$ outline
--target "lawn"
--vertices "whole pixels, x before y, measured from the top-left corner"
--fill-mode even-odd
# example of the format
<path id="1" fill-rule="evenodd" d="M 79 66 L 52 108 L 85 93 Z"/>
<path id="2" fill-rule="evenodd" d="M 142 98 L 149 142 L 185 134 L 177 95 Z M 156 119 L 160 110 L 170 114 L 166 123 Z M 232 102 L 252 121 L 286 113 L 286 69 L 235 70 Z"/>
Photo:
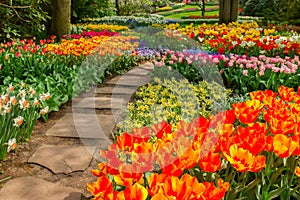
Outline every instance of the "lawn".
<path id="1" fill-rule="evenodd" d="M 200 8 L 196 5 L 186 5 L 182 7 L 182 8 L 171 11 L 167 11 L 159 12 L 156 14 L 160 14 L 165 16 L 165 18 L 174 19 L 181 19 L 183 17 L 187 17 L 193 15 L 197 15 L 201 16 L 202 14 L 202 12 L 200 11 L 189 11 L 175 12 L 173 11 L 179 10 L 183 10 L 193 8 Z M 205 13 L 206 16 L 211 16 L 220 14 L 218 10 L 211 11 L 207 10 Z M 205 5 L 206 9 L 210 9 L 216 7 L 216 5 Z M 165 15 L 163 14 L 168 14 L 166 13 L 170 13 L 169 15 Z"/>
<path id="2" fill-rule="evenodd" d="M 193 15 L 200 15 L 201 17 L 202 13 L 201 11 L 193 11 L 195 12 L 190 12 L 178 13 L 170 15 L 165 16 L 165 18 L 176 19 L 182 19 L 180 18 L 185 17 Z M 213 11 L 209 12 L 205 12 L 205 16 L 211 16 L 219 14 L 219 11 Z"/>

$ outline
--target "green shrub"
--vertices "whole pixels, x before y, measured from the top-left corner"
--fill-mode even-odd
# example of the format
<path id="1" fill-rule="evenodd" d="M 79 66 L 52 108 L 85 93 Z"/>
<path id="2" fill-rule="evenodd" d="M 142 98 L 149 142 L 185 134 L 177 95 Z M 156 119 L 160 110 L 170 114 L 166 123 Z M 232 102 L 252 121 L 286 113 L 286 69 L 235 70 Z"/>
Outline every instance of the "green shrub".
<path id="1" fill-rule="evenodd" d="M 112 0 L 94 0 L 90 1 L 82 0 L 75 0 L 77 1 L 72 1 L 71 8 L 72 11 L 71 20 L 72 23 L 78 23 L 83 18 L 97 18 L 106 16 L 110 16 L 115 14 L 115 9 Z"/>
<path id="2" fill-rule="evenodd" d="M 16 37 L 26 38 L 30 38 L 35 36 L 38 37 L 42 35 L 45 35 L 46 31 L 46 22 L 50 19 L 45 7 L 49 7 L 50 0 L 13 0 L 15 1 L 2 0 L 0 4 L 0 14 L 1 18 L 0 27 L 0 40 L 11 40 Z"/>

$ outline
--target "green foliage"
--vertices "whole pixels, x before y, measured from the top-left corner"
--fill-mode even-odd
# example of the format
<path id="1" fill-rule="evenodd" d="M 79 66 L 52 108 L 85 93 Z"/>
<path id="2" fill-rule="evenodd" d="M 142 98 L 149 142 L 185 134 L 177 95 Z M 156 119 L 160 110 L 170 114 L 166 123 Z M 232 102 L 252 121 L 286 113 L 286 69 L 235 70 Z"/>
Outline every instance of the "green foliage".
<path id="1" fill-rule="evenodd" d="M 295 0 L 289 0 L 285 1 L 279 0 L 247 0 L 249 1 L 245 1 L 243 9 L 243 15 L 252 16 L 264 17 L 264 21 L 266 22 L 270 21 L 274 22 L 286 22 L 293 23 L 296 19 L 300 19 L 299 8 L 300 10 L 300 2 L 299 0 L 293 1 Z"/>
<path id="2" fill-rule="evenodd" d="M 155 8 L 153 5 L 152 1 L 148 0 L 119 0 L 119 15 L 128 16 L 129 16 L 135 13 L 152 13 Z"/>
<path id="3" fill-rule="evenodd" d="M 101 17 L 114 15 L 115 13 L 115 9 L 112 0 L 94 0 L 90 1 L 82 0 L 74 0 L 76 1 L 72 1 L 71 8 L 72 12 L 71 21 L 72 23 L 76 23 L 80 21 L 83 18 L 96 18 Z"/>
<path id="4" fill-rule="evenodd" d="M 50 19 L 48 14 L 45 8 L 50 5 L 50 0 L 16 0 L 12 1 L 6 0 L 2 0 L 0 4 L 0 14 L 1 18 L 0 27 L 0 40 L 10 40 L 16 37 L 27 38 L 35 36 L 38 37 L 46 32 L 46 28 L 45 23 Z"/>

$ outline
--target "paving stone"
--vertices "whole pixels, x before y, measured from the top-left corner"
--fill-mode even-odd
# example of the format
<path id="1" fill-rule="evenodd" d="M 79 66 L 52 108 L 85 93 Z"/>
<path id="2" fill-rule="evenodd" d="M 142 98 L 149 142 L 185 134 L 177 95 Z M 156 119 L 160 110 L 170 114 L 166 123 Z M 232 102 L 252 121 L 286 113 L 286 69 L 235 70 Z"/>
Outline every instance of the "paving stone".
<path id="1" fill-rule="evenodd" d="M 86 97 L 84 98 L 80 101 L 76 103 L 73 103 L 73 107 L 89 108 L 104 109 L 118 109 L 125 108 L 127 105 L 129 97 L 127 97 L 125 96 L 123 100 L 123 98 L 105 97 Z M 124 99 L 126 98 L 127 100 Z"/>
<path id="2" fill-rule="evenodd" d="M 11 180 L 6 183 L 0 191 L 0 199 L 3 200 L 81 200 L 81 193 L 77 190 L 67 187 L 52 183 L 38 178 L 28 176 L 26 177 L 22 177 Z"/>
<path id="3" fill-rule="evenodd" d="M 73 113 L 66 113 L 60 120 L 56 122 L 56 124 L 49 129 L 46 134 L 48 136 L 69 137 L 76 138 L 91 138 L 106 139 L 112 132 L 116 124 L 115 120 L 113 115 L 99 115 L 95 114 Z"/>
<path id="4" fill-rule="evenodd" d="M 43 145 L 37 149 L 33 155 L 29 158 L 28 163 L 34 163 L 43 166 L 47 168 L 51 171 L 56 174 L 62 173 L 67 174 L 78 171 L 84 171 L 88 167 L 95 152 L 96 147 L 88 146 L 61 145 Z"/>
<path id="5" fill-rule="evenodd" d="M 137 88 L 131 87 L 119 87 L 115 86 L 117 87 L 111 86 L 106 86 L 104 87 L 96 88 L 94 92 L 96 94 L 113 94 L 120 95 L 118 94 L 130 95 L 135 93 L 136 89 Z"/>
<path id="6" fill-rule="evenodd" d="M 129 75 L 146 76 L 148 76 L 150 72 L 150 71 L 139 66 L 136 67 L 128 71 L 126 74 Z"/>
<path id="7" fill-rule="evenodd" d="M 142 86 L 148 83 L 151 79 L 151 77 L 149 76 L 142 77 L 140 76 L 135 76 L 123 75 L 121 76 L 117 76 L 110 80 L 105 83 L 110 84 L 116 85 L 129 86 L 138 86 L 136 87 Z"/>
<path id="8" fill-rule="evenodd" d="M 150 71 L 154 69 L 154 65 L 152 63 L 148 62 L 145 63 L 138 66 L 139 67 L 147 70 L 151 70 Z"/>

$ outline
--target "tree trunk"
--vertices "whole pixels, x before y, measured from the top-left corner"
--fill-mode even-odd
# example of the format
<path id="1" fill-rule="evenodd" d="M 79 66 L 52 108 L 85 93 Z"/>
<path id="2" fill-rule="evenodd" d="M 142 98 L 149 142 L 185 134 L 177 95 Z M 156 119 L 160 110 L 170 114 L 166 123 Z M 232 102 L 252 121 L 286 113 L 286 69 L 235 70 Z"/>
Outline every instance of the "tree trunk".
<path id="1" fill-rule="evenodd" d="M 56 35 L 59 39 L 63 36 L 61 35 L 70 35 L 71 31 L 71 22 L 70 24 L 71 16 L 71 0 L 54 0 L 53 3 L 53 15 L 52 24 L 50 32 L 51 35 Z"/>
<path id="2" fill-rule="evenodd" d="M 230 17 L 230 22 L 234 22 L 238 20 L 238 14 L 239 4 L 239 0 L 231 0 L 231 7 L 230 12 L 231 10 Z"/>
<path id="3" fill-rule="evenodd" d="M 205 16 L 205 0 L 202 0 L 202 18 L 206 17 Z"/>
<path id="4" fill-rule="evenodd" d="M 220 0 L 219 3 L 219 23 L 223 23 L 227 24 L 231 22 L 237 21 L 238 17 L 238 10 L 239 0 Z"/>
<path id="5" fill-rule="evenodd" d="M 118 0 L 115 0 L 116 13 L 118 17 L 120 15 L 120 11 L 119 2 Z"/>

